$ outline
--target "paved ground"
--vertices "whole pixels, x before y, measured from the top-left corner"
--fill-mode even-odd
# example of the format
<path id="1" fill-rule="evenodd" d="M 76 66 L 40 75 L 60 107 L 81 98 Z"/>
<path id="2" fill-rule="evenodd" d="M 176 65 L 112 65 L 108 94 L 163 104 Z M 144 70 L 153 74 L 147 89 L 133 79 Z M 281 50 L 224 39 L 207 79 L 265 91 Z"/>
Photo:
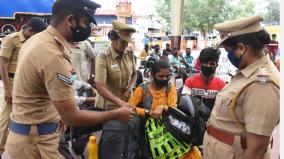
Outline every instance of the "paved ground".
<path id="1" fill-rule="evenodd" d="M 273 137 L 274 135 L 274 146 L 273 146 L 271 159 L 281 159 L 279 158 L 280 150 L 280 132 L 279 125 L 275 130 Z M 3 85 L 1 79 L 0 81 L 0 103 L 1 105 L 0 109 L 2 108 L 3 92 Z M 97 143 L 99 140 L 101 132 L 97 132 L 93 134 L 97 137 Z M 181 79 L 178 79 L 177 82 L 177 88 L 179 88 L 182 84 L 182 83 Z M 2 159 L 9 159 L 9 158 L 5 153 L 2 155 Z M 80 159 L 80 157 L 75 158 L 78 159 Z M 87 156 L 87 151 L 85 153 Z"/>

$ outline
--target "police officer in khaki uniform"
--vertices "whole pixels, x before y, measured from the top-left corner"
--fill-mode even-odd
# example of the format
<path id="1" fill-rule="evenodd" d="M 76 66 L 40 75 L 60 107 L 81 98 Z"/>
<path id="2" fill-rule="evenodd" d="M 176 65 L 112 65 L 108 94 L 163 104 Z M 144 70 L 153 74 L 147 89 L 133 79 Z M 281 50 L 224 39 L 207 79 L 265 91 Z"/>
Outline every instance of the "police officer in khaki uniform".
<path id="1" fill-rule="evenodd" d="M 4 150 L 5 145 L 8 133 L 8 126 L 10 118 L 10 114 L 12 110 L 12 93 L 13 81 L 16 68 L 18 59 L 18 54 L 21 47 L 26 40 L 35 34 L 42 31 L 46 28 L 47 24 L 43 22 L 42 18 L 33 17 L 20 32 L 16 32 L 8 35 L 3 39 L 3 41 L 0 52 L 0 71 L 4 86 L 5 98 L 4 102 L 1 106 L 2 108 L 0 114 L 0 154 L 2 154 Z"/>
<path id="2" fill-rule="evenodd" d="M 265 54 L 264 49 L 265 45 L 270 42 L 270 36 L 261 26 L 262 17 L 258 16 L 250 17 L 218 24 L 213 27 L 219 31 L 222 39 L 221 45 L 223 45 L 228 54 L 228 58 L 233 65 L 239 69 L 230 83 L 226 86 L 223 89 L 217 96 L 213 110 L 208 123 L 207 130 L 204 136 L 203 147 L 204 159 L 270 159 L 270 152 L 271 146 L 270 144 L 272 132 L 279 122 L 280 100 L 279 93 L 279 73 L 277 69 L 269 59 L 269 55 Z"/>
<path id="3" fill-rule="evenodd" d="M 11 159 L 59 159 L 61 156 L 58 151 L 59 137 L 59 122 L 61 118 L 65 124 L 75 126 L 90 126 L 114 119 L 126 122 L 132 118 L 135 113 L 132 108 L 127 107 L 121 108 L 111 111 L 100 112 L 82 111 L 78 110 L 75 104 L 74 91 L 70 78 L 71 74 L 70 54 L 70 50 L 68 42 L 76 42 L 85 40 L 91 34 L 91 23 L 96 23 L 94 16 L 96 8 L 101 6 L 90 0 L 56 0 L 52 7 L 52 23 L 46 30 L 34 36 L 23 45 L 21 50 L 14 81 L 13 94 L 13 107 L 11 115 L 10 130 L 5 149 Z"/>
<path id="4" fill-rule="evenodd" d="M 89 41 L 87 40 L 85 40 L 85 41 L 73 43 L 71 46 L 71 65 L 76 69 L 79 79 L 85 82 L 87 82 L 93 78 L 92 75 L 96 74 L 95 73 L 95 61 L 96 55 Z"/>
<path id="5" fill-rule="evenodd" d="M 112 21 L 113 28 L 108 34 L 109 39 L 111 40 L 111 44 L 104 53 L 99 54 L 96 60 L 96 69 L 95 80 L 97 88 L 105 88 L 109 90 L 109 93 L 99 95 L 96 101 L 96 106 L 109 110 L 125 106 L 131 106 L 127 102 L 131 94 L 131 92 L 135 85 L 136 81 L 136 65 L 134 55 L 132 51 L 127 47 L 128 43 L 132 41 L 131 36 L 136 30 L 128 25 L 117 20 Z M 129 124 L 125 124 L 115 120 L 107 122 L 103 126 L 103 130 L 99 148 L 103 159 L 114 159 L 128 156 L 129 159 L 133 158 L 137 158 L 135 153 L 130 153 L 137 150 L 137 145 L 133 145 L 134 143 L 131 139 L 132 136 L 127 139 L 128 135 L 126 134 L 133 131 L 128 129 L 128 125 L 131 127 L 136 124 L 132 121 Z M 109 101 L 105 99 L 107 97 L 112 98 L 114 102 Z M 125 145 L 128 141 L 128 150 Z M 127 150 L 129 154 L 126 154 Z"/>

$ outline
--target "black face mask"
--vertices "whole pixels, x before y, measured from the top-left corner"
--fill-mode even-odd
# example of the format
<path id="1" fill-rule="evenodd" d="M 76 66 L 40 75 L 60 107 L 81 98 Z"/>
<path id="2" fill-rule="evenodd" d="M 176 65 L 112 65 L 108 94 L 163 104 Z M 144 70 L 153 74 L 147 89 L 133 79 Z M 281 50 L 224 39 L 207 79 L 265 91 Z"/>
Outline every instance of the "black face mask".
<path id="1" fill-rule="evenodd" d="M 215 73 L 216 67 L 210 67 L 203 65 L 201 65 L 201 70 L 202 74 L 206 76 L 207 77 L 208 77 Z"/>
<path id="2" fill-rule="evenodd" d="M 157 86 L 159 88 L 165 87 L 168 83 L 170 79 L 164 80 L 157 79 L 154 75 L 153 81 L 154 79 L 154 82 Z"/>
<path id="3" fill-rule="evenodd" d="M 91 34 L 91 26 L 89 26 L 85 28 L 84 28 L 79 25 L 78 26 L 77 28 L 70 28 L 72 29 L 73 37 L 73 42 L 78 42 L 86 40 Z"/>
<path id="4" fill-rule="evenodd" d="M 190 53 L 186 53 L 187 56 L 190 56 L 192 54 Z"/>

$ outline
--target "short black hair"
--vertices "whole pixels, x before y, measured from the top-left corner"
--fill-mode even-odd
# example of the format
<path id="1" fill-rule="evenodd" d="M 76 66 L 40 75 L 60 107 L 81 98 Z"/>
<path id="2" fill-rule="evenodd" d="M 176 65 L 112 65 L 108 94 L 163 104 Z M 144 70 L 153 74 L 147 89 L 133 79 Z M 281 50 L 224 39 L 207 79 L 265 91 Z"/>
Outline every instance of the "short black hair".
<path id="1" fill-rule="evenodd" d="M 186 48 L 186 50 L 191 50 L 191 48 Z"/>
<path id="2" fill-rule="evenodd" d="M 154 75 L 159 72 L 162 70 L 160 69 L 170 69 L 170 67 L 169 63 L 163 60 L 159 60 L 157 61 L 152 65 L 151 70 L 152 74 Z"/>
<path id="3" fill-rule="evenodd" d="M 218 63 L 220 57 L 221 51 L 219 49 L 211 47 L 206 47 L 208 48 L 203 48 L 205 49 L 201 50 L 199 57 L 200 62 L 203 63 L 208 63 L 210 61 L 216 61 Z"/>
<path id="4" fill-rule="evenodd" d="M 72 6 L 68 5 L 68 0 L 56 0 L 52 7 L 52 22 L 53 24 L 57 24 L 63 21 L 66 17 L 70 15 L 74 15 L 76 18 L 78 20 L 84 16 L 87 16 L 87 14 L 86 14 L 79 9 L 75 6 Z"/>
<path id="5" fill-rule="evenodd" d="M 107 35 L 109 36 L 107 37 L 111 40 L 116 40 L 120 38 L 117 33 L 118 32 L 113 31 L 115 30 L 110 30 Z"/>
<path id="6" fill-rule="evenodd" d="M 168 44 L 167 42 L 166 46 L 170 46 L 169 42 Z"/>
<path id="7" fill-rule="evenodd" d="M 271 41 L 271 39 L 269 33 L 264 30 L 261 30 L 261 31 L 250 33 L 240 35 L 233 37 L 230 38 L 223 42 L 223 44 L 232 48 L 235 49 L 238 43 L 244 43 L 245 45 L 249 45 L 254 51 L 258 51 L 262 50 L 265 46 L 265 45 L 270 43 Z"/>

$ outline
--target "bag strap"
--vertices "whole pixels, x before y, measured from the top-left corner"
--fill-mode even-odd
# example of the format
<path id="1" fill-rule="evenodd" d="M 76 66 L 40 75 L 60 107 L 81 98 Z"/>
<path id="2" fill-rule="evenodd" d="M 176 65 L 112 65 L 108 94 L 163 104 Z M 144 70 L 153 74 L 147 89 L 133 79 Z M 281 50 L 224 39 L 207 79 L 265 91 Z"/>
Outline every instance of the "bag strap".
<path id="1" fill-rule="evenodd" d="M 237 116 L 235 110 L 235 108 L 237 104 L 238 99 L 242 93 L 247 87 L 256 82 L 261 82 L 258 80 L 252 80 L 243 87 L 240 90 L 232 100 L 229 106 L 229 112 L 231 116 L 235 122 L 238 126 L 243 128 L 244 130 L 244 126 L 240 123 L 240 121 Z M 269 78 L 271 79 L 265 82 L 270 82 L 275 85 L 279 90 L 280 88 L 279 81 L 276 80 L 272 78 Z"/>
<path id="2" fill-rule="evenodd" d="M 153 99 L 153 96 L 150 91 L 148 86 L 148 82 L 140 84 L 140 86 L 143 90 L 143 99 L 141 103 L 141 106 L 146 109 L 150 110 L 151 108 L 152 103 Z"/>
<path id="3" fill-rule="evenodd" d="M 148 82 L 140 84 L 140 86 L 143 90 L 143 97 L 142 104 L 141 106 L 146 109 L 150 110 L 151 108 L 152 103 L 153 99 L 153 96 L 150 91 L 148 85 L 149 83 Z M 166 94 L 166 96 L 167 98 L 170 91 L 171 85 L 172 84 L 168 83 L 165 88 Z"/>

